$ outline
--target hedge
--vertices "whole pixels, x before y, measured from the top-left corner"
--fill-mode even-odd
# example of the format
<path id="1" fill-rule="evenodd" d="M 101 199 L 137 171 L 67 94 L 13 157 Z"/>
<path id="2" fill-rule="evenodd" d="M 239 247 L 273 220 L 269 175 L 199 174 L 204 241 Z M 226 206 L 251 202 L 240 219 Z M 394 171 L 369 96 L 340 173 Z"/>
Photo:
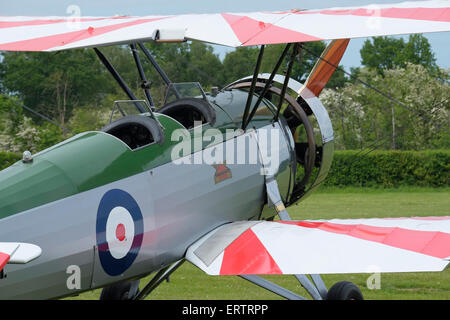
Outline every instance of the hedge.
<path id="1" fill-rule="evenodd" d="M 450 150 L 430 150 L 428 151 L 374 151 L 367 154 L 357 151 L 336 151 L 334 155 L 332 166 L 324 184 L 328 186 L 349 186 L 372 187 L 382 187 L 386 188 L 404 186 L 446 187 L 450 185 Z"/>
<path id="2" fill-rule="evenodd" d="M 450 150 L 433 150 L 431 151 L 374 151 L 368 154 L 357 151 L 336 151 L 334 157 L 331 169 L 326 179 L 324 185 L 330 186 L 385 187 L 412 186 L 443 187 L 450 186 Z M 4 153 L 0 152 L 0 170 L 5 168 L 20 159 L 20 155 L 12 153 Z"/>
<path id="3" fill-rule="evenodd" d="M 21 156 L 17 154 L 8 152 L 0 152 L 0 170 L 2 170 L 7 167 L 11 165 L 21 159 Z"/>

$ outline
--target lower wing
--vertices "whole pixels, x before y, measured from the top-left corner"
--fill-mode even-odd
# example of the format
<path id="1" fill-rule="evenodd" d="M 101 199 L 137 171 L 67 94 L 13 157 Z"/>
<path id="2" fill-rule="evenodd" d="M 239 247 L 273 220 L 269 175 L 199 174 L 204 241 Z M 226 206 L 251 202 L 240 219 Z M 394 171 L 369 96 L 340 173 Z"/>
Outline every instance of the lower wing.
<path id="1" fill-rule="evenodd" d="M 410 218 L 376 219 L 344 219 L 305 221 L 248 221 L 229 223 L 214 230 L 193 244 L 187 251 L 186 259 L 210 275 L 286 274 L 326 274 L 349 273 L 400 272 L 443 271 L 450 262 L 450 217 L 415 217 Z"/>

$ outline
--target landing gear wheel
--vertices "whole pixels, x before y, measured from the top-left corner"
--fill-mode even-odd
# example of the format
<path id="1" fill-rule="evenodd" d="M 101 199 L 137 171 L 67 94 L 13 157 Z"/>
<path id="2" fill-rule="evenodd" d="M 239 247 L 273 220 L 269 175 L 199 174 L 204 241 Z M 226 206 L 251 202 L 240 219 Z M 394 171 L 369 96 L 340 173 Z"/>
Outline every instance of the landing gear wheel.
<path id="1" fill-rule="evenodd" d="M 356 285 L 351 282 L 345 281 L 340 281 L 342 282 L 338 282 L 331 287 L 328 291 L 327 295 L 326 300 L 362 300 L 364 299 L 360 290 Z"/>
<path id="2" fill-rule="evenodd" d="M 138 289 L 139 279 L 136 285 L 136 281 L 131 281 L 118 283 L 107 287 L 103 288 L 100 296 L 100 300 L 130 300 L 138 293 Z"/>

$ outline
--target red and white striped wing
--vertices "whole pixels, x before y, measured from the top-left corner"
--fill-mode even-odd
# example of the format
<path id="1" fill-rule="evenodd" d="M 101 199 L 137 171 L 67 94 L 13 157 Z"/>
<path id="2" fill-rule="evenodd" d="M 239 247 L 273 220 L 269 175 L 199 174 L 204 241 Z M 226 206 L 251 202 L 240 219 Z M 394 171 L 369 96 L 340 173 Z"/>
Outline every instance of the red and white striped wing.
<path id="1" fill-rule="evenodd" d="M 352 273 L 441 271 L 446 268 L 450 261 L 450 217 L 430 217 L 426 218 L 362 219 L 319 221 L 235 222 L 221 227 L 211 232 L 191 246 L 187 252 L 186 258 L 191 262 L 210 275 L 280 274 L 323 274 Z"/>
<path id="2" fill-rule="evenodd" d="M 7 263 L 24 264 L 29 262 L 35 259 L 41 255 L 42 251 L 39 246 L 27 243 L 0 242 L 0 271 L 4 268 Z"/>
<path id="3" fill-rule="evenodd" d="M 254 45 L 351 38 L 403 34 L 450 31 L 450 5 L 448 1 L 434 1 L 407 2 L 394 4 L 359 7 L 280 12 L 231 13 L 215 14 L 199 14 L 160 16 L 122 17 L 85 17 L 77 19 L 72 17 L 42 17 L 4 16 L 0 17 L 0 50 L 13 51 L 51 51 L 76 48 L 110 45 L 152 40 L 156 30 L 183 30 L 185 38 L 234 47 Z"/>

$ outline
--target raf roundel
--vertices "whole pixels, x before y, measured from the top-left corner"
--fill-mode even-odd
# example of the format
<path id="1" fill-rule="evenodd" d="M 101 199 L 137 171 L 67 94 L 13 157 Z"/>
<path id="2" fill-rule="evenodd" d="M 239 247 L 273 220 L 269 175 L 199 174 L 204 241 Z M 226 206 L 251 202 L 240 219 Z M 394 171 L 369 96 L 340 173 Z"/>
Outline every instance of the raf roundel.
<path id="1" fill-rule="evenodd" d="M 98 209 L 96 230 L 98 251 L 101 264 L 105 272 L 113 277 L 122 274 L 132 265 L 138 254 L 142 243 L 143 233 L 143 219 L 141 211 L 135 199 L 128 193 L 119 189 L 114 189 L 105 193 L 100 202 Z"/>

